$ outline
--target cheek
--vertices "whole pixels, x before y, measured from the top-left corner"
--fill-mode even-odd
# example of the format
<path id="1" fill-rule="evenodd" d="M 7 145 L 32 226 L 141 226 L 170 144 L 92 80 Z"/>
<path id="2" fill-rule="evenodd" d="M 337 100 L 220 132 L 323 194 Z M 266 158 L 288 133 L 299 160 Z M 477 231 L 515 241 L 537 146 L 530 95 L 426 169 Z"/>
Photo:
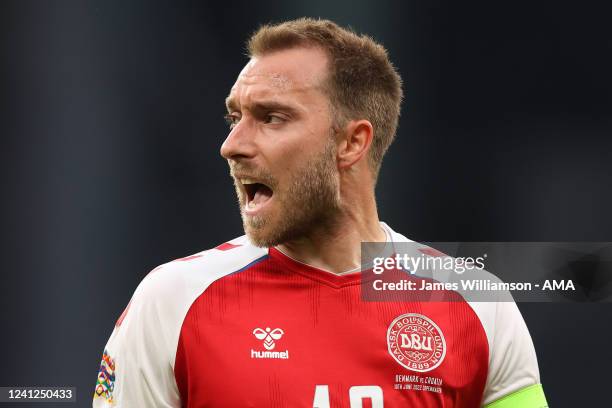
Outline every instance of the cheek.
<path id="1" fill-rule="evenodd" d="M 312 154 L 304 142 L 301 139 L 299 143 L 288 143 L 278 144 L 270 155 L 269 160 L 271 167 L 270 169 L 276 177 L 279 182 L 292 177 L 296 170 L 302 168 L 308 157 Z"/>
<path id="2" fill-rule="evenodd" d="M 288 179 L 292 179 L 297 171 L 301 170 L 315 159 L 324 153 L 331 137 L 330 129 L 317 123 L 305 123 L 301 121 L 281 131 L 276 136 L 264 155 L 269 165 L 269 169 L 278 182 L 284 184 Z"/>

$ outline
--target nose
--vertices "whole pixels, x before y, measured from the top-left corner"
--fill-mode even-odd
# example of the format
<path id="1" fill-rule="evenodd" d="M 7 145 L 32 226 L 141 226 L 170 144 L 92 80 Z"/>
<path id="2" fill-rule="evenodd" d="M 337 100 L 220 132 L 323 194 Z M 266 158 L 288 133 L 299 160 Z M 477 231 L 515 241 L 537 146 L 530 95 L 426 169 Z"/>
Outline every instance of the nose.
<path id="1" fill-rule="evenodd" d="M 255 147 L 253 137 L 253 132 L 249 128 L 247 121 L 243 118 L 231 131 L 221 146 L 220 151 L 221 156 L 228 160 L 232 159 L 236 160 L 237 159 L 252 158 L 255 154 Z"/>

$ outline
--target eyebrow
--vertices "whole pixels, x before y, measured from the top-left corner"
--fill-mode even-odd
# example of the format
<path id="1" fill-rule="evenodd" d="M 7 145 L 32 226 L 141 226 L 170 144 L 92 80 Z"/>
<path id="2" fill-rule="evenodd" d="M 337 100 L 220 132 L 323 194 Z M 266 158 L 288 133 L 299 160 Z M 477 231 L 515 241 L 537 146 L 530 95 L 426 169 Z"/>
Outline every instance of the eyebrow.
<path id="1" fill-rule="evenodd" d="M 228 112 L 235 110 L 237 110 L 237 105 L 235 101 L 231 96 L 227 96 L 225 100 L 225 104 Z"/>
<path id="2" fill-rule="evenodd" d="M 275 111 L 273 110 L 284 111 L 290 113 L 294 113 L 298 110 L 296 108 L 285 103 L 280 102 L 272 100 L 264 100 L 253 103 L 248 109 L 255 112 L 270 111 Z M 225 101 L 228 112 L 234 111 L 238 111 L 239 107 L 235 100 L 230 96 L 228 96 Z"/>

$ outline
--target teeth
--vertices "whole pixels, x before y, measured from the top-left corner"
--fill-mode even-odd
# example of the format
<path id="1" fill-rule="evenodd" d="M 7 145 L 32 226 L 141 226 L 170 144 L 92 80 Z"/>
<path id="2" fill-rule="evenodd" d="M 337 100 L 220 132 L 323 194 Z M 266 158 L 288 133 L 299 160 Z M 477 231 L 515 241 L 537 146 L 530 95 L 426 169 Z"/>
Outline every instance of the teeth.
<path id="1" fill-rule="evenodd" d="M 255 180 L 247 178 L 239 179 L 239 181 L 243 184 L 255 184 L 256 182 Z"/>

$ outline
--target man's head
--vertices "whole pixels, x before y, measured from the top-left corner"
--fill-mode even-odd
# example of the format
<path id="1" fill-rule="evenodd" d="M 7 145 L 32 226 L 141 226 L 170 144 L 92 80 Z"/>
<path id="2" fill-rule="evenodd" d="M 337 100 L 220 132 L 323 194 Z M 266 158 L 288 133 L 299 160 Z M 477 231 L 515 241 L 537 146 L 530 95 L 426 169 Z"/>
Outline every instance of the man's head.
<path id="1" fill-rule="evenodd" d="M 254 243 L 261 246 L 272 246 L 307 235 L 314 225 L 330 224 L 347 203 L 342 203 L 343 175 L 350 173 L 372 189 L 383 157 L 395 134 L 402 95 L 400 78 L 388 59 L 385 49 L 369 38 L 341 28 L 327 20 L 301 19 L 260 28 L 248 41 L 250 60 L 240 74 L 226 101 L 231 130 L 221 149 L 221 154 L 228 160 L 235 183 L 246 232 Z"/>

